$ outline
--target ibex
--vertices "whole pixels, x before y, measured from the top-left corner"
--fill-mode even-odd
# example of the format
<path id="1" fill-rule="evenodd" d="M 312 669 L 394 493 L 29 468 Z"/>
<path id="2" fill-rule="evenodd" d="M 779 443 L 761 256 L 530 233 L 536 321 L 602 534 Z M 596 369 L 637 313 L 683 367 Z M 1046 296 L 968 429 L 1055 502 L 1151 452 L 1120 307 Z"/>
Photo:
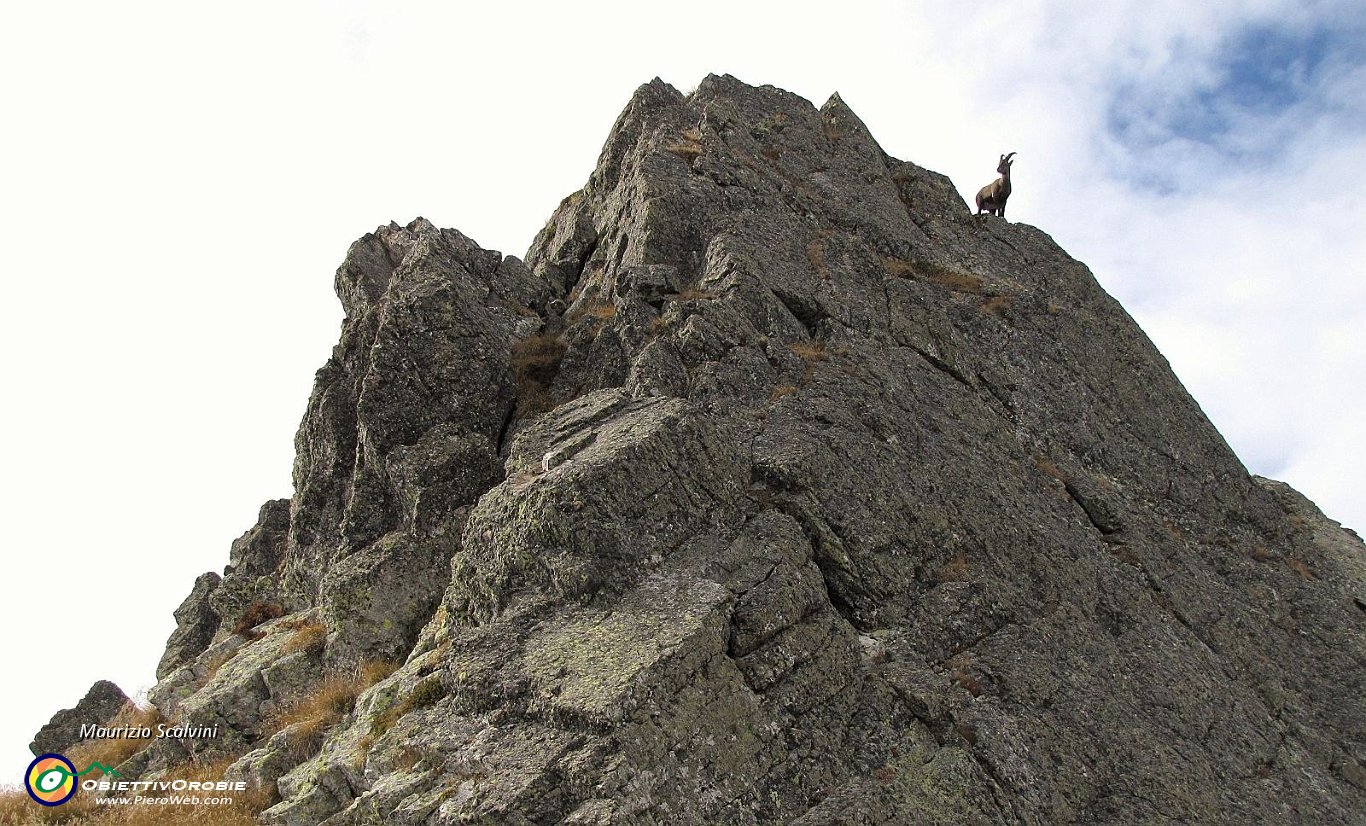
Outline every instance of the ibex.
<path id="1" fill-rule="evenodd" d="M 989 214 L 1004 217 L 1004 209 L 1008 198 L 1011 193 L 1010 168 L 1013 162 L 1011 159 L 1015 152 L 1001 156 L 997 171 L 1001 177 L 981 189 L 976 196 L 977 214 L 981 215 L 984 210 Z"/>

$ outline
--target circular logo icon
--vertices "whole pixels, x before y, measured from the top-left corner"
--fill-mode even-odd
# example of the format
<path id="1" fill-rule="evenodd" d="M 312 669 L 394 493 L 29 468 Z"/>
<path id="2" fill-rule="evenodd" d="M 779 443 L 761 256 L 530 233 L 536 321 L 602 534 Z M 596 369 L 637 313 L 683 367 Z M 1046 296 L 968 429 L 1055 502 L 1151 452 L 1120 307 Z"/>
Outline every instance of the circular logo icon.
<path id="1" fill-rule="evenodd" d="M 25 785 L 29 795 L 38 803 L 45 806 L 55 806 L 63 804 L 75 794 L 77 787 L 75 766 L 65 757 L 59 754 L 49 753 L 38 757 L 31 762 L 25 774 Z"/>

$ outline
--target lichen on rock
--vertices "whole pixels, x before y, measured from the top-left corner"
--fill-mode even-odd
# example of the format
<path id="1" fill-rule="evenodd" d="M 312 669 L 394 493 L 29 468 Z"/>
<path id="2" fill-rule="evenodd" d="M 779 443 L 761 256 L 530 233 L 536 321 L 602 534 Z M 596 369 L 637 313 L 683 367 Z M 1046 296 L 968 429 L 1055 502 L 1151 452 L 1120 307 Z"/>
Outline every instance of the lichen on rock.
<path id="1" fill-rule="evenodd" d="M 258 525 L 234 544 L 229 570 L 201 578 L 180 609 L 152 698 L 164 716 L 224 726 L 235 775 L 276 786 L 266 823 L 643 823 L 1356 822 L 1366 806 L 1362 543 L 1285 486 L 1250 476 L 1127 312 L 1040 229 L 971 216 L 949 179 L 888 155 L 838 95 L 819 108 L 787 92 L 711 75 L 688 96 L 657 80 L 639 88 L 618 120 L 585 187 L 560 203 L 522 262 L 423 221 L 382 227 L 353 244 L 335 280 L 346 315 L 340 342 L 318 376 L 296 439 L 295 495 L 264 507 Z M 360 681 L 308 739 L 272 729 L 271 716 L 350 674 Z M 150 749 L 128 767 L 153 773 L 177 756 L 171 745 Z M 284 615 L 244 628 L 253 606 L 274 605 Z"/>

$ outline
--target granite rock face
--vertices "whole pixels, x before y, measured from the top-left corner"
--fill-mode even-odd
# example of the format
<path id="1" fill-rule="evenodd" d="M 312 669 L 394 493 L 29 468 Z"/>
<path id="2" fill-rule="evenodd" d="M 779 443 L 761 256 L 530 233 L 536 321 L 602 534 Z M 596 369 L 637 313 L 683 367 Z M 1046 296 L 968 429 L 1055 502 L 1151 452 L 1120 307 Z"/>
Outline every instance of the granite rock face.
<path id="1" fill-rule="evenodd" d="M 640 88 L 614 126 L 587 186 L 563 201 L 521 262 L 422 220 L 382 228 L 353 245 L 335 282 L 347 315 L 340 342 L 319 374 L 298 436 L 294 498 L 266 505 L 220 581 L 201 579 L 182 607 L 153 698 L 163 713 L 228 727 L 245 755 L 229 773 L 277 785 L 266 823 L 735 824 L 761 823 L 1358 822 L 1366 801 L 1366 548 L 1287 486 L 1249 475 L 1140 329 L 1082 266 L 1036 228 L 971 214 L 947 178 L 888 156 L 837 95 L 819 109 L 789 93 L 713 75 L 687 96 L 657 80 Z M 398 668 L 363 690 L 305 754 L 263 720 L 338 675 L 379 659 Z M 282 641 L 316 624 L 326 637 L 302 651 Z M 270 604 L 286 615 L 249 627 Z"/>

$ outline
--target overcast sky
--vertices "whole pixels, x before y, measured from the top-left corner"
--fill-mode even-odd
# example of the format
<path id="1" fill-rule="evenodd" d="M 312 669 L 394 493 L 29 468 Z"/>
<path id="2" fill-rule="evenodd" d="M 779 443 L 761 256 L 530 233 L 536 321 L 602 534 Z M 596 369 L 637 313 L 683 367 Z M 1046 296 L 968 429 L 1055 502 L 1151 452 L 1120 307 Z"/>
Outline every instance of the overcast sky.
<path id="1" fill-rule="evenodd" d="M 949 175 L 966 198 L 993 178 L 997 155 L 1017 151 L 1009 219 L 1039 226 L 1085 263 L 1141 324 L 1251 471 L 1290 482 L 1345 525 L 1366 529 L 1366 222 L 1360 190 L 1366 139 L 1366 8 L 1359 0 L 1263 2 L 763 3 L 530 3 L 378 2 L 0 2 L 0 278 L 0 593 L 4 672 L 0 684 L 0 783 L 19 783 L 31 735 L 56 709 L 73 705 L 95 679 L 111 678 L 131 693 L 149 686 L 177 607 L 198 574 L 225 566 L 230 542 L 252 525 L 263 500 L 291 495 L 292 437 L 342 320 L 331 279 L 350 242 L 380 224 L 423 216 L 492 248 L 520 256 L 561 198 L 583 185 L 612 123 L 636 86 L 658 76 L 687 92 L 710 71 L 785 88 L 819 104 L 837 90 L 890 154 Z"/>

